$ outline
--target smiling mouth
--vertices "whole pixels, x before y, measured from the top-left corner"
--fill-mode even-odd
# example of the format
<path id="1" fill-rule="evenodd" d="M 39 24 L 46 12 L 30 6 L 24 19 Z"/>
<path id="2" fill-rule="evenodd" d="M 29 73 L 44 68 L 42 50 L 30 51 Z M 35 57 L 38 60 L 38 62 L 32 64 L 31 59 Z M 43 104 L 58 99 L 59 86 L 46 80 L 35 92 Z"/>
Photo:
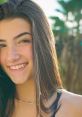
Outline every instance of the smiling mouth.
<path id="1" fill-rule="evenodd" d="M 9 66 L 9 69 L 14 70 L 18 70 L 24 68 L 26 65 L 26 63 L 22 63 L 24 64 L 21 64 Z"/>

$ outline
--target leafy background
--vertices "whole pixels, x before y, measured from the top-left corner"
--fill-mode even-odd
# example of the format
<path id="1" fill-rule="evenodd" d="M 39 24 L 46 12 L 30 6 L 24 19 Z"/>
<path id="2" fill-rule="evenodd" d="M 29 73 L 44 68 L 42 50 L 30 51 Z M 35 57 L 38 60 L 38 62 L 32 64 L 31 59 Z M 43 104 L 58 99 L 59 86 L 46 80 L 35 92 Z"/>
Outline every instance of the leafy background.
<path id="1" fill-rule="evenodd" d="M 9 0 L 0 0 L 0 4 L 2 4 L 8 1 Z"/>
<path id="2" fill-rule="evenodd" d="M 54 16 L 56 15 L 49 17 L 52 19 L 53 23 L 52 28 L 56 41 L 56 47 L 58 58 L 59 64 L 61 75 L 63 82 L 64 87 L 70 91 L 80 94 L 82 94 L 82 0 L 57 0 L 60 6 L 60 8 L 56 9 L 56 13 L 57 12 L 63 16 L 63 18 L 60 18 L 58 14 L 58 16 Z"/>

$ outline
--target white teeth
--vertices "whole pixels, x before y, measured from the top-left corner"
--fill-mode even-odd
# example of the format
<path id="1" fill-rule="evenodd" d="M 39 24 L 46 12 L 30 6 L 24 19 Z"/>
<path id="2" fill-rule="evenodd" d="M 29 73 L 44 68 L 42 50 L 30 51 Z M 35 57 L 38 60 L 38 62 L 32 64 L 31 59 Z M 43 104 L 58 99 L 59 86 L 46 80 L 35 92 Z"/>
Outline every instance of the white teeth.
<path id="1" fill-rule="evenodd" d="M 17 70 L 22 68 L 26 65 L 25 64 L 21 64 L 21 65 L 10 66 L 10 69 L 15 70 Z"/>

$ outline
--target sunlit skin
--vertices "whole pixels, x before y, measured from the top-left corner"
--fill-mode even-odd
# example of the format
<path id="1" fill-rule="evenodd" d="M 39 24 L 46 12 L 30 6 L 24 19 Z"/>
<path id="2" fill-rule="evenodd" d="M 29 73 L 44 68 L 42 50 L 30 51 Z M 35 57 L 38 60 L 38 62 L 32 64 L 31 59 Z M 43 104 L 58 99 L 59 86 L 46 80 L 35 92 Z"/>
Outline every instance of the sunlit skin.
<path id="1" fill-rule="evenodd" d="M 11 80 L 16 84 L 20 84 L 24 83 L 27 79 L 32 78 L 33 65 L 32 56 L 32 40 L 31 27 L 30 23 L 28 23 L 22 19 L 15 19 L 13 20 L 5 20 L 0 22 L 0 39 L 1 55 L 1 64 L 4 69 L 10 77 Z"/>
<path id="2" fill-rule="evenodd" d="M 16 18 L 14 19 L 7 19 L 0 21 L 0 44 L 1 64 L 3 68 L 8 75 L 11 80 L 13 81 L 16 86 L 17 96 L 17 98 L 27 101 L 32 101 L 33 103 L 36 99 L 35 93 L 36 94 L 35 88 L 35 84 L 33 78 L 33 58 L 32 43 L 32 39 L 31 24 L 27 21 L 21 18 Z M 33 115 L 36 115 L 35 112 L 36 109 L 34 108 L 36 107 L 35 104 L 31 106 L 33 107 L 29 109 L 32 109 L 27 111 L 26 110 L 26 114 L 28 113 L 29 116 L 36 117 Z M 19 110 L 23 105 L 24 104 L 20 105 L 20 107 L 19 109 L 19 107 L 18 103 L 17 105 L 17 109 L 18 111 L 16 111 L 17 113 L 17 117 L 22 116 L 22 111 L 20 114 L 20 110 Z M 30 112 L 33 110 L 33 111 L 31 114 Z M 23 108 L 25 109 L 26 107 L 22 107 Z M 25 111 L 23 109 L 21 110 Z"/>

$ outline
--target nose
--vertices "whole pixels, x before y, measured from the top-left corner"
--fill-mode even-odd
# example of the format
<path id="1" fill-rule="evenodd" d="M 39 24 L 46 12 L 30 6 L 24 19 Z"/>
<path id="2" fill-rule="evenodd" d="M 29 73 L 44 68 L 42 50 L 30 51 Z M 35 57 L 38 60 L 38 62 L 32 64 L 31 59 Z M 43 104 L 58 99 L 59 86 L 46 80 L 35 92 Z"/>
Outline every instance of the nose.
<path id="1" fill-rule="evenodd" d="M 19 60 L 20 56 L 20 55 L 16 48 L 14 47 L 10 47 L 12 48 L 8 48 L 7 57 L 8 62 L 13 62 Z"/>

